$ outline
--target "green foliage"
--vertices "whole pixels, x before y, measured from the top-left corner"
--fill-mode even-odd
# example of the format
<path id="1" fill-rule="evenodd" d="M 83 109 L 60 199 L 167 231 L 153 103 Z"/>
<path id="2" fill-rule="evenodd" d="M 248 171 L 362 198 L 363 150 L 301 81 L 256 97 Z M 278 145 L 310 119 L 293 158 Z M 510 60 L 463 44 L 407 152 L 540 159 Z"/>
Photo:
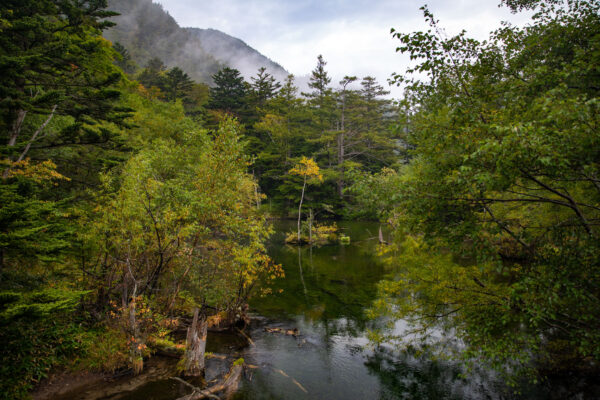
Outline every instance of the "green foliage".
<path id="1" fill-rule="evenodd" d="M 348 216 L 352 218 L 368 218 L 376 220 L 380 220 L 388 217 L 392 212 L 399 199 L 400 194 L 397 189 L 402 184 L 403 174 L 397 172 L 393 169 L 385 168 L 378 173 L 372 174 L 358 170 L 352 170 L 348 171 L 349 180 L 353 182 L 351 186 L 347 188 L 346 193 L 352 197 L 353 201 L 346 211 Z"/>
<path id="2" fill-rule="evenodd" d="M 600 315 L 598 311 L 598 228 L 600 204 L 598 149 L 598 96 L 600 19 L 597 1 L 569 1 L 561 5 L 543 2 L 505 2 L 517 8 L 537 4 L 538 10 L 530 24 L 523 28 L 505 26 L 492 33 L 489 40 L 481 43 L 466 37 L 464 32 L 449 39 L 442 35 L 437 21 L 425 7 L 424 14 L 432 29 L 409 34 L 393 33 L 401 43 L 399 49 L 422 61 L 407 72 L 427 75 L 427 81 L 397 75 L 397 81 L 407 84 L 405 107 L 410 111 L 404 127 L 405 140 L 414 147 L 412 161 L 393 181 L 397 193 L 383 213 L 395 229 L 398 239 L 388 251 L 394 264 L 399 266 L 396 280 L 381 284 L 382 299 L 376 305 L 376 314 L 391 315 L 411 321 L 416 333 L 427 335 L 433 329 L 452 329 L 467 346 L 463 356 L 487 360 L 496 368 L 515 372 L 532 367 L 532 361 L 553 366 L 554 349 L 561 348 L 560 360 L 572 360 L 585 367 L 600 359 Z M 390 184 L 384 176 L 377 176 L 354 188 L 363 197 L 373 183 Z M 461 259 L 441 256 L 449 250 Z M 375 202 L 386 189 L 375 189 Z"/>
<path id="3" fill-rule="evenodd" d="M 246 173 L 247 162 L 238 139 L 237 126 L 232 120 L 225 120 L 213 141 L 205 131 L 188 131 L 178 138 L 158 139 L 129 161 L 120 176 L 110 175 L 105 176 L 105 197 L 99 197 L 100 203 L 87 226 L 86 239 L 93 243 L 100 237 L 105 238 L 95 251 L 108 256 L 107 264 L 98 268 L 117 271 L 135 294 L 158 293 L 168 300 L 164 306 L 172 307 L 177 304 L 179 291 L 183 288 L 195 288 L 196 302 L 226 309 L 248 297 L 254 279 L 272 269 L 262 243 L 271 231 L 257 209 L 256 185 Z"/>
<path id="4" fill-rule="evenodd" d="M 265 67 L 261 67 L 258 72 L 256 77 L 251 77 L 250 92 L 250 103 L 258 107 L 262 107 L 266 101 L 274 97 L 282 86 L 271 74 L 267 73 Z"/>
<path id="5" fill-rule="evenodd" d="M 128 114 L 114 104 L 120 93 L 113 87 L 121 78 L 121 74 L 112 62 L 115 54 L 109 43 L 100 36 L 102 30 L 113 24 L 103 19 L 115 14 L 105 10 L 107 0 L 79 1 L 71 0 L 58 2 L 49 0 L 33 1 L 5 1 L 0 11 L 7 22 L 0 39 L 0 99 L 0 120 L 3 146 L 1 152 L 3 156 L 20 161 L 27 155 L 29 148 L 33 142 L 44 141 L 44 135 L 39 135 L 45 126 L 42 122 L 28 123 L 37 116 L 50 120 L 55 116 L 69 116 L 68 123 L 63 126 L 52 145 L 95 143 L 105 140 L 111 133 L 97 122 L 108 121 L 121 124 Z"/>
<path id="6" fill-rule="evenodd" d="M 51 368 L 61 363 L 66 363 L 84 355 L 86 347 L 81 340 L 84 331 L 80 324 L 76 323 L 71 315 L 81 298 L 86 292 L 61 289 L 44 289 L 44 290 L 26 293 L 14 292 L 0 292 L 0 340 L 3 349 L 0 356 L 0 398 L 7 399 L 29 398 L 29 392 L 42 378 L 46 377 Z"/>
<path id="7" fill-rule="evenodd" d="M 79 302 L 81 297 L 89 293 L 88 291 L 78 291 L 54 289 L 43 289 L 45 290 L 32 292 L 24 294 L 13 292 L 6 292 L 0 293 L 0 297 L 2 302 L 0 310 L 0 326 L 5 326 L 12 323 L 16 320 L 23 319 L 35 319 L 46 318 L 54 313 L 72 311 Z"/>
<path id="8" fill-rule="evenodd" d="M 118 53 L 119 57 L 115 61 L 115 65 L 122 69 L 125 73 L 129 74 L 133 74 L 136 70 L 137 66 L 134 61 L 133 61 L 129 52 L 123 45 L 116 41 L 113 45 L 114 50 Z"/>
<path id="9" fill-rule="evenodd" d="M 213 76 L 214 86 L 210 88 L 210 100 L 208 106 L 210 109 L 219 110 L 235 114 L 241 111 L 245 104 L 246 89 L 245 82 L 239 71 L 228 67 L 225 67 L 218 72 Z"/>
<path id="10" fill-rule="evenodd" d="M 29 262 L 42 262 L 46 263 L 56 261 L 69 244 L 68 240 L 72 234 L 64 215 L 60 210 L 60 202 L 42 201 L 40 194 L 58 180 L 65 179 L 55 172 L 55 165 L 49 162 L 31 165 L 28 160 L 20 163 L 4 163 L 8 175 L 0 179 L 0 280 L 5 268 L 19 269 Z"/>

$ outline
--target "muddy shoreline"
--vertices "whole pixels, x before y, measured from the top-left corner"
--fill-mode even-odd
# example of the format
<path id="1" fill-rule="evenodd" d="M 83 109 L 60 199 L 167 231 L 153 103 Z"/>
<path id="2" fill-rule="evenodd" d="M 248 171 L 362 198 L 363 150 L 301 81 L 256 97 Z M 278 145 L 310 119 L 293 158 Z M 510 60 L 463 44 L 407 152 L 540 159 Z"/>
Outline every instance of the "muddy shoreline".
<path id="1" fill-rule="evenodd" d="M 163 356 L 154 356 L 145 361 L 145 367 L 142 373 L 136 376 L 129 370 L 114 374 L 84 371 L 69 372 L 65 371 L 55 373 L 40 383 L 32 393 L 33 400 L 96 400 L 134 390 L 149 382 L 168 378 L 176 375 L 176 360 Z"/>

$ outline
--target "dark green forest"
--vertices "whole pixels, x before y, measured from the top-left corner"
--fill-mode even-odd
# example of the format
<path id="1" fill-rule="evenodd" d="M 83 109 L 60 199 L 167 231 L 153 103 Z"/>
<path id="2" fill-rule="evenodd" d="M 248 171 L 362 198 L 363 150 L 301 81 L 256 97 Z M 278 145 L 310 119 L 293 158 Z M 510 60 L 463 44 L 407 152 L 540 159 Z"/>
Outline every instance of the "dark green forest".
<path id="1" fill-rule="evenodd" d="M 266 243 L 272 232 L 271 219 L 298 219 L 298 246 L 316 220 L 323 229 L 336 220 L 374 220 L 386 225 L 392 234 L 378 249 L 391 274 L 378 285 L 378 299 L 371 305 L 370 318 L 409 322 L 411 342 L 397 337 L 386 327 L 370 332 L 373 343 L 392 343 L 396 348 L 419 347 L 435 352 L 428 340 L 430 332 L 452 332 L 465 345 L 451 357 L 470 363 L 483 363 L 513 379 L 523 376 L 535 381 L 548 373 L 594 372 L 600 360 L 600 132 L 600 3 L 590 0 L 503 0 L 501 6 L 534 15 L 523 28 L 505 24 L 482 42 L 469 38 L 465 32 L 449 37 L 427 7 L 422 8 L 428 31 L 404 33 L 391 29 L 399 51 L 415 61 L 411 69 L 394 74 L 390 83 L 404 88 L 404 97 L 393 102 L 383 83 L 370 76 L 347 76 L 333 83 L 323 56 L 316 58 L 306 93 L 298 88 L 293 74 L 280 81 L 263 65 L 247 80 L 237 68 L 207 53 L 186 59 L 184 53 L 168 53 L 168 40 L 153 55 L 130 26 L 114 26 L 119 19 L 106 0 L 6 0 L 0 7 L 0 344 L 0 399 L 26 398 L 53 370 L 141 372 L 148 357 L 158 351 L 177 353 L 184 375 L 202 375 L 207 328 L 243 328 L 248 322 L 248 299 L 253 295 L 269 296 L 269 283 L 284 276 L 283 269 L 268 257 Z M 185 346 L 174 338 L 187 330 Z M 175 31 L 163 34 L 173 40 L 184 34 Z M 106 31 L 125 39 L 111 42 Z"/>

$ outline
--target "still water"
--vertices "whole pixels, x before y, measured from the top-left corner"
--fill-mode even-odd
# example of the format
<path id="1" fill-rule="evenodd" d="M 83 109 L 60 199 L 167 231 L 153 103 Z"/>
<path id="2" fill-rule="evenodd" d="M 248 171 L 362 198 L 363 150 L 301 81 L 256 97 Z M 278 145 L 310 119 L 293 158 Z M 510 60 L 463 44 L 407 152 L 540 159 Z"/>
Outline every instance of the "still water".
<path id="1" fill-rule="evenodd" d="M 341 223 L 340 227 L 352 240 L 351 245 L 333 245 L 309 248 L 290 247 L 283 244 L 284 231 L 295 229 L 293 225 L 281 223 L 271 243 L 270 252 L 273 259 L 285 267 L 286 278 L 276 285 L 274 295 L 253 301 L 252 307 L 255 312 L 266 319 L 251 331 L 256 345 L 246 349 L 243 356 L 248 362 L 261 366 L 252 375 L 252 379 L 244 382 L 236 399 L 453 399 L 508 398 L 512 397 L 501 382 L 488 374 L 478 374 L 467 379 L 461 378 L 459 366 L 399 354 L 387 349 L 372 349 L 366 337 L 366 330 L 374 324 L 364 313 L 376 296 L 376 285 L 388 273 L 376 257 L 378 224 L 364 223 Z M 265 326 L 298 327 L 300 337 L 264 333 Z"/>
<path id="2" fill-rule="evenodd" d="M 399 353 L 387 348 L 370 348 L 365 332 L 376 323 L 366 318 L 365 311 L 376 296 L 376 284 L 389 273 L 378 260 L 376 254 L 378 225 L 367 223 L 339 223 L 341 229 L 352 238 L 351 244 L 300 248 L 284 245 L 285 233 L 294 229 L 295 223 L 279 222 L 269 248 L 270 256 L 284 267 L 286 277 L 277 282 L 271 296 L 254 299 L 251 303 L 254 320 L 249 332 L 253 342 L 251 346 L 237 335 L 209 334 L 207 351 L 243 358 L 255 368 L 247 370 L 235 399 L 242 400 L 275 399 L 321 399 L 336 400 L 365 399 L 530 399 L 568 398 L 555 387 L 522 385 L 517 390 L 506 387 L 501 380 L 489 371 L 477 371 L 465 378 L 460 365 Z M 147 383 L 102 397 L 114 400 L 172 400 L 188 393 L 188 389 L 167 377 L 176 374 L 171 365 L 157 368 L 157 375 Z M 207 381 L 227 371 L 229 361 L 210 360 L 208 364 Z M 288 335 L 284 331 L 298 329 L 298 335 Z M 267 331 L 279 327 L 284 333 Z M 577 395 L 569 398 L 585 398 Z"/>

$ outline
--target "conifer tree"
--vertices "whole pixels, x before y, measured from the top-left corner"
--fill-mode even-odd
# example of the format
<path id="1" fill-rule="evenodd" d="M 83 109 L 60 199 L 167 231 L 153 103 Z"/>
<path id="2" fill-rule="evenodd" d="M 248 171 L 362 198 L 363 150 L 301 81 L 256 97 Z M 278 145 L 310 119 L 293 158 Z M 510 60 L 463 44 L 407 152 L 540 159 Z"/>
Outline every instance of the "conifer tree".
<path id="1" fill-rule="evenodd" d="M 281 83 L 277 82 L 274 76 L 267 72 L 265 67 L 261 67 L 258 71 L 256 77 L 251 77 L 252 82 L 250 85 L 251 90 L 250 95 L 252 103 L 256 107 L 262 107 L 267 100 L 273 98 L 281 87 Z"/>
<path id="2" fill-rule="evenodd" d="M 141 72 L 137 78 L 138 81 L 147 89 L 158 89 L 163 92 L 165 88 L 165 75 L 167 68 L 161 59 L 155 57 L 149 60 L 145 68 Z"/>
<path id="3" fill-rule="evenodd" d="M 51 145 L 55 146 L 106 141 L 110 133 L 97 125 L 98 120 L 121 123 L 126 116 L 114 104 L 120 93 L 111 87 L 120 80 L 121 74 L 113 64 L 114 51 L 108 42 L 101 37 L 102 30 L 113 25 L 105 19 L 116 14 L 106 10 L 107 0 L 91 0 L 87 1 L 71 0 L 58 1 L 46 0 L 7 0 L 2 3 L 0 13 L 4 19 L 0 41 L 0 114 L 0 134 L 5 145 L 2 155 L 14 161 L 25 159 L 32 145 L 44 136 L 42 131 L 54 117 L 63 115 L 72 117 L 72 122 L 63 127 Z"/>
<path id="4" fill-rule="evenodd" d="M 120 57 L 115 60 L 115 64 L 120 68 L 127 74 L 132 74 L 136 71 L 137 67 L 135 62 L 133 61 L 129 52 L 123 45 L 116 41 L 113 45 L 114 50 L 118 53 Z"/>
<path id="5" fill-rule="evenodd" d="M 208 106 L 211 109 L 225 111 L 231 113 L 239 113 L 245 105 L 245 99 L 247 91 L 244 79 L 238 70 L 227 67 L 225 67 L 213 76 L 214 86 L 210 88 L 210 98 Z"/>
<path id="6" fill-rule="evenodd" d="M 191 90 L 194 83 L 189 76 L 178 67 L 174 67 L 165 74 L 164 85 L 164 89 L 166 96 L 167 100 L 174 101 L 179 98 L 186 99 L 188 94 Z"/>

